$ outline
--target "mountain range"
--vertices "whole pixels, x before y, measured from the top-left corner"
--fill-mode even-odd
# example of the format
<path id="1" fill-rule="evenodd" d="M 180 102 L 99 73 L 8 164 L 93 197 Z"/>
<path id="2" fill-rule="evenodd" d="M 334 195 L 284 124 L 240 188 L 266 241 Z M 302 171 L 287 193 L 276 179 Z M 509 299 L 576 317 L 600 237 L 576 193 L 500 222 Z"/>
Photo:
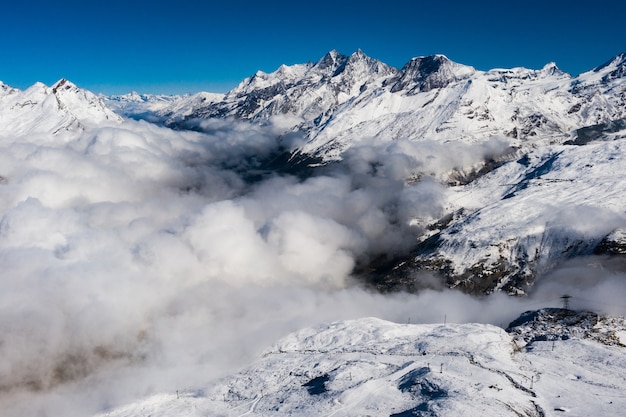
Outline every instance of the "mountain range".
<path id="1" fill-rule="evenodd" d="M 111 110 L 92 92 L 79 88 L 68 80 L 62 79 L 50 87 L 38 82 L 23 92 L 0 82 L 0 134 L 16 136 L 27 134 L 55 134 L 83 129 L 87 126 L 96 126 L 107 122 L 118 123 L 122 122 L 122 118 Z"/>
<path id="2" fill-rule="evenodd" d="M 327 160 L 337 158 L 356 140 L 370 137 L 379 140 L 394 140 L 398 139 L 450 141 L 459 140 L 474 142 L 493 136 L 504 136 L 517 146 L 561 143 L 578 137 L 579 129 L 615 122 L 626 117 L 626 96 L 623 79 L 626 66 L 626 54 L 620 54 L 601 66 L 574 77 L 561 71 L 551 62 L 538 71 L 521 68 L 478 71 L 472 67 L 453 62 L 443 55 L 414 58 L 400 69 L 389 66 L 358 51 L 347 57 L 333 50 L 317 62 L 283 67 L 269 74 L 259 71 L 223 96 L 201 93 L 195 96 L 173 99 L 175 104 L 151 111 L 151 116 L 169 126 L 182 127 L 191 120 L 223 117 L 260 121 L 283 114 L 295 118 L 293 128 L 306 134 L 306 143 L 298 152 L 320 156 Z M 113 97 L 122 113 L 130 113 L 124 103 L 137 103 L 131 96 Z M 151 106 L 154 101 L 147 96 L 144 101 Z"/>
<path id="3" fill-rule="evenodd" d="M 605 63 L 575 77 L 563 72 L 552 62 L 537 70 L 520 68 L 479 71 L 470 66 L 458 64 L 441 55 L 413 58 L 399 70 L 365 55 L 360 49 L 348 57 L 333 50 L 316 62 L 282 67 L 271 73 L 258 72 L 224 95 L 201 94 L 173 98 L 154 109 L 155 98 L 143 97 L 139 111 L 135 95 L 106 98 L 122 114 L 149 119 L 177 129 L 196 128 L 198 121 L 218 118 L 249 121 L 262 124 L 282 117 L 286 135 L 296 132 L 304 136 L 298 146 L 287 146 L 291 162 L 331 164 L 342 159 L 363 143 L 389 146 L 400 141 L 438 143 L 453 149 L 455 143 L 480 145 L 494 139 L 506 144 L 470 164 L 457 163 L 435 177 L 450 188 L 443 218 L 426 226 L 430 231 L 422 236 L 410 256 L 377 271 L 372 279 L 379 288 L 419 288 L 412 277 L 415 271 L 429 271 L 443 275 L 447 285 L 475 293 L 500 291 L 523 294 L 540 274 L 548 272 L 567 259 L 587 255 L 624 253 L 624 201 L 619 192 L 625 185 L 617 172 L 623 172 L 624 150 L 620 138 L 626 137 L 626 54 L 619 54 Z M 415 179 L 434 175 L 423 167 L 406 176 Z M 433 165 L 442 158 L 432 154 Z"/>

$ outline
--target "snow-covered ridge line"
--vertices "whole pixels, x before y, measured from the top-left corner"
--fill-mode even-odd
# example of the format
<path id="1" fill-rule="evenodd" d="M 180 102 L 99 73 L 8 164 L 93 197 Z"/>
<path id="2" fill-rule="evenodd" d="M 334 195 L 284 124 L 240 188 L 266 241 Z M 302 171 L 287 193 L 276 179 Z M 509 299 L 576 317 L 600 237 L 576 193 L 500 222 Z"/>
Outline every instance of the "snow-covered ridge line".
<path id="1" fill-rule="evenodd" d="M 176 120 L 182 119 L 194 112 L 197 107 L 220 101 L 224 98 L 224 94 L 215 93 L 201 92 L 195 94 L 175 95 L 140 94 L 136 92 L 132 92 L 124 95 L 99 96 L 107 106 L 119 114 L 134 119 L 144 119 L 154 123 L 165 124 L 172 124 Z"/>

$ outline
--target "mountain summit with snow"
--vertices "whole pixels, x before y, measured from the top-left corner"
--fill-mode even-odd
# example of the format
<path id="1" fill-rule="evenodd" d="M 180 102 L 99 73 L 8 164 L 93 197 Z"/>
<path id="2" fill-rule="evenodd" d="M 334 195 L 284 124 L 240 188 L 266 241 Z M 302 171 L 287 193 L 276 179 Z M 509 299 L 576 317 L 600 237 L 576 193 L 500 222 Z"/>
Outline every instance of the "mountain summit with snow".
<path id="1" fill-rule="evenodd" d="M 0 134 L 21 135 L 35 133 L 48 133 L 57 134 L 61 132 L 81 130 L 87 127 L 100 125 L 104 123 L 120 123 L 123 119 L 104 105 L 102 100 L 90 91 L 79 88 L 68 80 L 61 79 L 51 87 L 38 83 L 23 91 L 12 88 L 0 83 Z"/>
<path id="2" fill-rule="evenodd" d="M 397 76 L 386 82 L 391 85 L 391 93 L 401 92 L 412 95 L 422 92 L 427 92 L 434 89 L 443 88 L 454 82 L 470 78 L 476 72 L 474 68 L 458 64 L 449 60 L 446 56 L 442 55 L 429 56 L 414 58 L 407 63 L 400 71 Z"/>

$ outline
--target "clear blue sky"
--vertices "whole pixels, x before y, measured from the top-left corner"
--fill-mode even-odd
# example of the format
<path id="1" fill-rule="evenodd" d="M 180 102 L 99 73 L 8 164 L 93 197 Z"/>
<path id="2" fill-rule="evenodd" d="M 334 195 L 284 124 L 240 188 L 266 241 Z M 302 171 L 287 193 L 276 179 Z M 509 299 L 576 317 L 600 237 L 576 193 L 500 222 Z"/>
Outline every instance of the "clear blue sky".
<path id="1" fill-rule="evenodd" d="M 316 61 L 333 48 L 347 55 L 359 48 L 369 55 L 399 68 L 413 56 L 441 53 L 455 61 L 482 69 L 523 66 L 536 69 L 553 60 L 563 70 L 575 75 L 599 65 L 626 49 L 626 2 L 599 0 L 590 2 L 535 0 L 514 1 L 368 1 L 315 0 L 201 1 L 186 0 L 168 1 L 121 0 L 43 1 L 13 0 L 0 6 L 0 80 L 17 88 L 25 88 L 38 80 L 49 85 L 64 77 L 91 91 L 115 94 L 129 91 L 175 93 L 206 91 L 224 92 L 259 69 L 270 73 L 280 65 Z"/>

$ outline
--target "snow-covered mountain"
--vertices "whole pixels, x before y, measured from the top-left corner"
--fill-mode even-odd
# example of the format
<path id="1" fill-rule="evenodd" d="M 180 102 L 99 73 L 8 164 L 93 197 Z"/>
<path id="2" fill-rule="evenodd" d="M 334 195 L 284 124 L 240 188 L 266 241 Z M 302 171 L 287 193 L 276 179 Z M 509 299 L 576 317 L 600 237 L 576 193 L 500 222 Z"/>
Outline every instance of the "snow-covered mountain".
<path id="1" fill-rule="evenodd" d="M 103 104 L 126 116 L 182 128 L 196 128 L 197 120 L 238 119 L 260 124 L 277 116 L 288 116 L 289 122 L 283 125 L 283 132 L 299 132 L 303 137 L 293 155 L 310 156 L 326 162 L 340 160 L 361 143 L 375 144 L 383 152 L 382 144 L 405 140 L 416 142 L 482 144 L 495 137 L 507 145 L 470 163 L 460 163 L 435 174 L 424 164 L 404 179 L 414 181 L 429 175 L 449 185 L 443 221 L 432 223 L 419 218 L 414 221 L 430 230 L 419 239 L 412 256 L 390 271 L 376 271 L 374 280 L 380 288 L 419 287 L 411 278 L 415 269 L 441 273 L 448 285 L 477 293 L 502 290 L 513 293 L 525 292 L 537 275 L 549 271 L 564 260 L 583 255 L 613 253 L 624 245 L 621 230 L 626 230 L 621 193 L 625 184 L 614 173 L 624 171 L 622 142 L 592 142 L 597 139 L 613 141 L 626 136 L 626 54 L 620 54 L 599 67 L 574 77 L 559 70 L 553 62 L 538 71 L 521 68 L 482 71 L 453 62 L 442 55 L 414 58 L 399 70 L 365 55 L 360 49 L 348 57 L 333 50 L 316 62 L 282 67 L 272 73 L 257 72 L 225 95 L 202 93 L 186 96 L 129 95 L 99 98 L 63 79 L 50 88 L 38 83 L 22 93 L 3 84 L 0 93 L 0 124 L 6 132 L 20 135 L 29 132 L 58 132 L 121 119 Z M 581 214 L 587 223 L 593 218 L 593 228 L 579 223 Z M 439 163 L 437 157 L 430 156 L 433 167 Z"/>
<path id="2" fill-rule="evenodd" d="M 622 373 L 625 368 L 626 328 L 623 320 L 558 309 L 549 309 L 527 313 L 511 324 L 507 331 L 495 326 L 478 324 L 402 325 L 371 318 L 340 322 L 302 330 L 281 340 L 247 368 L 204 389 L 163 394 L 105 413 L 101 417 L 194 416 L 214 415 L 231 416 L 251 415 L 294 416 L 390 416 L 397 417 L 420 416 L 549 416 L 570 413 L 574 415 L 620 415 L 626 403 L 623 393 L 626 386 Z"/>
<path id="3" fill-rule="evenodd" d="M 0 135 L 20 135 L 32 133 L 49 133 L 56 134 L 60 132 L 79 130 L 104 123 L 119 123 L 123 119 L 104 105 L 101 99 L 91 92 L 78 87 L 66 79 L 62 79 L 51 87 L 38 83 L 23 91 L 8 86 L 0 82 Z"/>

